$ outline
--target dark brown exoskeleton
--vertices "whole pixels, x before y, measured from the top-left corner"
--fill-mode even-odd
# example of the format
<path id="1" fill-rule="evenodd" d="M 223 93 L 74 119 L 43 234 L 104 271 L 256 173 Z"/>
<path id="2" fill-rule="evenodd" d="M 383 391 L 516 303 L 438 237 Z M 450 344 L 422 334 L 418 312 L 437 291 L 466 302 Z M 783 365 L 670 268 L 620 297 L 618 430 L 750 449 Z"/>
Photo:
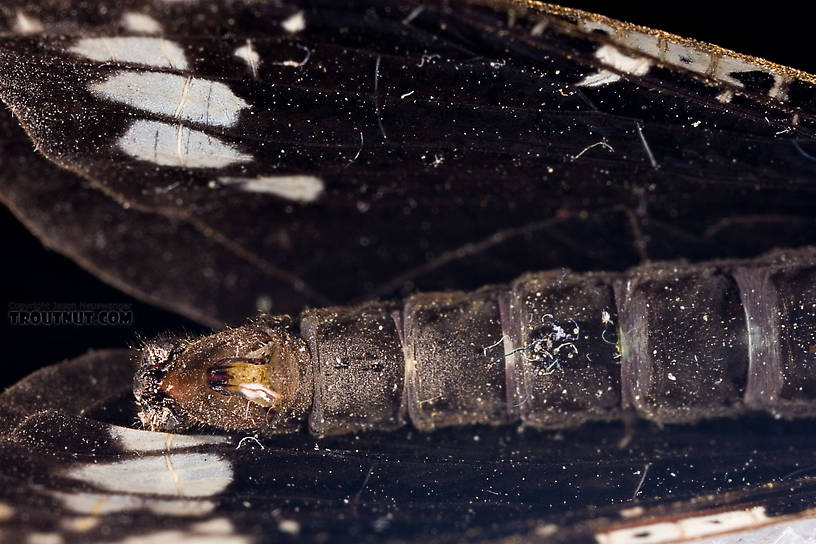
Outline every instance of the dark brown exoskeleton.
<path id="1" fill-rule="evenodd" d="M 288 317 L 258 316 L 243 326 L 193 340 L 146 344 L 133 389 L 142 408 L 140 418 L 150 428 L 174 430 L 197 424 L 272 434 L 298 430 L 307 418 L 312 434 L 325 435 L 397 428 L 408 418 L 421 431 L 452 425 L 521 423 L 538 428 L 570 427 L 597 420 L 611 420 L 629 412 L 660 423 L 686 423 L 759 409 L 779 417 L 816 417 L 816 248 L 774 253 L 752 261 L 722 261 L 697 264 L 665 263 L 641 266 L 622 274 L 547 272 L 522 275 L 508 286 L 487 287 L 474 292 L 421 293 L 400 303 L 375 301 L 352 307 L 336 307 L 305 311 L 298 326 Z"/>

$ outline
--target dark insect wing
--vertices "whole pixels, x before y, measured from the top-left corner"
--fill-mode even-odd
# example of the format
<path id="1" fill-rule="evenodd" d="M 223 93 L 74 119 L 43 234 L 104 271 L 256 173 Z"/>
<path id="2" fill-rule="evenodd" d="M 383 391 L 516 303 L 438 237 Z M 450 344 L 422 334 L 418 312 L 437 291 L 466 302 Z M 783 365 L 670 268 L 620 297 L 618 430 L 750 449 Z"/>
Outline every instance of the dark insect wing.
<path id="1" fill-rule="evenodd" d="M 113 285 L 211 325 L 237 321 L 258 308 L 290 313 L 311 306 L 434 289 L 469 289 L 509 280 L 526 270 L 622 270 L 648 259 L 754 257 L 768 249 L 813 244 L 813 89 L 811 76 L 672 37 L 542 5 L 545 12 L 474 5 L 311 2 L 294 6 L 251 3 L 124 2 L 115 6 L 15 1 L 1 6 L 0 96 L 13 113 L 2 118 L 0 196 L 41 237 Z M 308 539 L 461 541 L 510 538 L 562 542 L 667 542 L 806 517 L 811 506 L 812 425 L 746 420 L 635 434 L 629 445 L 618 445 L 626 431 L 613 424 L 562 433 L 519 436 L 509 428 L 361 436 L 318 443 L 300 435 L 271 442 L 240 435 L 193 437 L 136 431 L 127 355 L 104 352 L 44 371 L 1 396 L 3 478 L 1 512 L 8 538 L 32 535 L 76 541 L 197 536 L 245 542 L 294 533 Z"/>
<path id="2" fill-rule="evenodd" d="M 604 424 L 556 435 L 519 435 L 514 429 L 485 427 L 459 432 L 366 434 L 315 442 L 296 435 L 261 441 L 249 435 L 176 435 L 133 429 L 129 393 L 130 353 L 116 350 L 98 352 L 39 372 L 0 396 L 0 411 L 6 435 L 0 444 L 0 457 L 5 461 L 0 509 L 4 516 L 3 536 L 12 542 L 33 534 L 66 542 L 100 542 L 198 538 L 245 544 L 295 536 L 305 541 L 324 541 L 328 534 L 341 541 L 411 541 L 444 542 L 521 540 L 536 542 L 674 542 L 713 535 L 711 542 L 729 542 L 727 533 L 754 530 L 747 538 L 776 538 L 812 533 L 813 481 L 808 475 L 815 445 L 812 424 L 765 421 L 735 421 L 638 433 L 631 443 L 621 448 L 622 426 Z M 87 394 L 75 395 L 78 386 Z"/>
<path id="3" fill-rule="evenodd" d="M 421 289 L 474 288 L 536 269 L 624 269 L 647 259 L 753 256 L 773 247 L 806 245 L 813 229 L 808 141 L 812 130 L 812 85 L 805 75 L 784 72 L 715 51 L 697 57 L 682 71 L 628 50 L 669 44 L 663 58 L 681 64 L 694 47 L 631 31 L 629 44 L 609 43 L 615 34 L 603 20 L 551 16 L 538 31 L 541 17 L 516 15 L 512 25 L 505 13 L 486 8 L 393 7 L 372 3 L 369 10 L 349 11 L 318 3 L 296 7 L 249 6 L 232 18 L 229 4 L 194 18 L 179 16 L 187 7 L 157 7 L 150 17 L 160 29 L 127 18 L 136 7 L 124 5 L 101 16 L 88 7 L 62 16 L 27 14 L 53 30 L 43 34 L 14 32 L 24 7 L 6 6 L 13 47 L 3 49 L 3 95 L 43 154 L 87 181 L 115 204 L 118 229 L 97 228 L 94 243 L 65 240 L 65 251 L 123 288 L 210 324 L 238 321 L 258 308 L 278 312 Z M 4 191 L 14 210 L 31 209 L 10 199 L 34 198 L 27 184 Z M 131 264 L 148 260 L 149 271 Z M 305 27 L 281 24 L 304 19 Z M 166 250 L 146 257 L 152 246 Z"/>

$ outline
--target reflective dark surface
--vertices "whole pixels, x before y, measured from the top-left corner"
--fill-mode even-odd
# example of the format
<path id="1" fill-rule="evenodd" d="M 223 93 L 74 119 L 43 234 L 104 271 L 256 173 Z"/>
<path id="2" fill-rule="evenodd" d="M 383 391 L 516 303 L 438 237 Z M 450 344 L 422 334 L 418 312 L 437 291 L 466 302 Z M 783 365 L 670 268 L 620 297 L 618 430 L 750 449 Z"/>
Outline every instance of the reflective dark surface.
<path id="1" fill-rule="evenodd" d="M 743 529 L 784 519 L 814 507 L 813 470 L 816 446 L 813 424 L 753 419 L 712 421 L 701 425 L 657 429 L 644 426 L 596 425 L 562 433 L 520 432 L 513 427 L 481 427 L 426 433 L 407 430 L 316 441 L 305 434 L 259 440 L 239 435 L 169 435 L 132 430 L 135 411 L 125 376 L 130 364 L 127 351 L 106 351 L 42 371 L 6 392 L 0 399 L 5 436 L 0 443 L 3 470 L 2 501 L 7 518 L 3 535 L 11 541 L 34 532 L 60 535 L 64 542 L 117 541 L 122 538 L 222 538 L 229 542 L 275 541 L 296 536 L 304 541 L 413 541 L 442 542 L 499 540 L 514 535 L 529 541 L 592 542 L 595 536 L 636 523 L 646 536 L 625 541 L 673 541 L 656 522 L 682 523 L 702 536 L 724 523 Z M 748 519 L 735 519 L 735 513 L 752 511 Z"/>
<path id="2" fill-rule="evenodd" d="M 597 70 L 598 36 L 548 34 L 539 42 L 527 39 L 534 21 L 521 14 L 509 29 L 507 13 L 478 8 L 429 6 L 405 25 L 416 5 L 356 4 L 347 16 L 328 15 L 322 3 L 309 4 L 306 30 L 295 37 L 269 31 L 294 10 L 222 2 L 209 7 L 137 2 L 92 7 L 61 2 L 3 4 L 0 95 L 23 119 L 41 149 L 61 166 L 32 153 L 32 142 L 9 113 L 3 112 L 0 145 L 0 190 L 4 200 L 42 239 L 120 289 L 213 326 L 235 321 L 270 301 L 278 311 L 299 311 L 303 305 L 402 294 L 418 289 L 473 288 L 538 268 L 623 269 L 647 259 L 750 257 L 774 247 L 813 244 L 813 94 L 794 84 L 785 103 L 769 101 L 767 73 L 744 78 L 750 90 L 727 106 L 715 98 L 723 90 L 664 67 L 608 87 L 575 91 L 574 83 Z M 241 436 L 169 437 L 108 426 L 139 428 L 128 392 L 132 366 L 125 352 L 102 352 L 33 377 L 0 397 L 3 536 L 13 541 L 38 535 L 70 542 L 199 538 L 244 542 L 302 537 L 310 541 L 408 540 L 449 541 L 515 538 L 561 542 L 594 541 L 594 534 L 634 525 L 641 542 L 678 540 L 653 523 L 692 517 L 685 529 L 714 525 L 745 528 L 792 516 L 805 516 L 812 506 L 813 423 L 744 419 L 661 429 L 601 424 L 564 433 L 517 432 L 514 427 L 464 429 L 426 434 L 408 431 L 317 442 L 305 435 L 259 443 Z M 165 170 L 125 160 L 108 145 L 140 114 L 90 96 L 86 84 L 123 69 L 114 63 L 94 63 L 64 54 L 81 36 L 121 34 L 121 12 L 146 8 L 193 57 L 196 76 L 224 79 L 253 104 L 251 123 L 210 131 L 263 158 L 256 165 L 230 174 L 317 173 L 325 176 L 327 198 L 311 206 L 245 196 L 204 190 L 213 175 Z M 18 347 L 3 360 L 9 374 L 50 364 L 38 351 L 63 340 L 51 327 L 25 339 L 11 326 L 3 339 Z M 267 64 L 257 81 L 231 53 L 253 36 Z M 300 44 L 320 52 L 300 71 L 271 66 L 271 58 L 303 60 Z M 38 19 L 49 29 L 42 35 L 19 35 L 18 10 Z M 297 151 L 284 158 L 259 152 L 261 144 L 284 144 Z M 269 92 L 290 106 L 282 116 L 269 113 Z M 11 254 L 13 269 L 38 267 Z M 154 318 L 140 309 L 136 317 L 152 323 L 143 330 L 155 332 Z M 658 169 L 644 148 L 637 128 L 646 136 Z M 304 289 L 280 267 L 315 289 Z M 414 89 L 431 97 L 401 97 Z M 225 236 L 203 235 L 212 225 Z"/>
<path id="3" fill-rule="evenodd" d="M 77 201 L 106 200 L 110 213 L 93 213 L 77 225 L 78 209 L 64 216 L 74 229 L 98 233 L 81 243 L 40 219 L 39 231 L 51 229 L 52 242 L 118 287 L 211 325 L 235 321 L 261 307 L 277 312 L 297 312 L 304 306 L 454 287 L 466 289 L 509 279 L 526 270 L 571 268 L 621 270 L 649 259 L 749 257 L 776 247 L 795 247 L 812 243 L 813 221 L 808 204 L 812 196 L 812 84 L 796 77 L 783 80 L 787 99 L 777 99 L 772 76 L 753 65 L 739 66 L 726 83 L 705 84 L 694 74 L 654 65 L 644 76 L 594 87 L 579 83 L 604 67 L 594 56 L 608 38 L 554 18 L 549 31 L 534 37 L 535 15 L 509 17 L 490 8 L 426 6 L 405 24 L 415 7 L 372 3 L 343 10 L 318 3 L 305 5 L 306 28 L 291 36 L 279 24 L 298 9 L 222 6 L 196 16 L 195 23 L 181 16 L 185 8 L 153 7 L 152 16 L 187 56 L 188 69 L 155 73 L 164 78 L 180 73 L 224 83 L 243 101 L 239 118 L 222 127 L 220 119 L 190 125 L 242 153 L 223 169 L 159 166 L 122 152 L 120 138 L 146 126 L 168 126 L 145 99 L 139 107 L 127 107 L 93 93 L 100 81 L 145 75 L 143 66 L 100 62 L 71 52 L 82 36 L 121 33 L 121 16 L 142 4 L 124 5 L 101 14 L 87 7 L 59 16 L 43 8 L 41 18 L 75 40 L 15 35 L 3 50 L 3 95 L 45 155 L 84 178 L 95 193 Z M 303 202 L 238 189 L 220 179 L 317 174 L 326 189 L 314 202 Z M 33 209 L 15 204 L 43 188 L 27 179 L 3 191 L 12 208 L 34 220 Z M 266 63 L 256 79 L 233 52 L 250 38 Z M 303 49 L 315 52 L 303 66 L 286 64 L 303 58 Z M 737 94 L 726 100 L 716 98 L 725 91 Z M 202 37 L 191 37 L 193 23 Z M 28 155 L 14 155 L 27 166 Z M 277 30 L 260 32 L 261 23 Z"/>

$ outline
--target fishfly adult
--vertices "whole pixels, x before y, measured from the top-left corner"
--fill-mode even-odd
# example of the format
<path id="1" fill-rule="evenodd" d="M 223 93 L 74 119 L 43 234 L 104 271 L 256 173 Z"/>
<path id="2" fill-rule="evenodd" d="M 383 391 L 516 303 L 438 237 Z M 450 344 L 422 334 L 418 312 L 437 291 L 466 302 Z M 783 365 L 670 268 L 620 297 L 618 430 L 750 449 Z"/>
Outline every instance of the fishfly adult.
<path id="1" fill-rule="evenodd" d="M 537 428 L 573 427 L 589 421 L 618 419 L 629 412 L 659 423 L 688 423 L 750 411 L 765 411 L 779 418 L 814 417 L 812 363 L 816 346 L 816 262 L 812 248 L 743 261 L 650 264 L 621 274 L 544 272 L 520 277 L 508 286 L 486 287 L 474 292 L 420 293 L 400 302 L 371 302 L 356 306 L 306 310 L 299 318 L 260 316 L 239 327 L 201 338 L 168 339 L 145 345 L 133 387 L 143 424 L 152 429 L 175 431 L 195 424 L 272 434 L 299 431 L 307 417 L 310 431 L 318 436 L 397 428 L 408 418 L 414 427 L 427 431 L 453 425 L 522 423 Z"/>
<path id="2" fill-rule="evenodd" d="M 0 395 L 1 540 L 65 542 L 210 539 L 243 544 L 295 537 L 305 541 L 533 541 L 563 543 L 674 542 L 744 531 L 806 534 L 813 515 L 814 418 L 814 183 L 816 76 L 699 41 L 568 8 L 534 2 L 358 1 L 130 1 L 103 4 L 69 0 L 8 0 L 0 8 L 0 126 L 0 198 L 39 238 L 105 281 L 148 303 L 181 314 L 217 332 L 204 335 L 171 333 L 141 342 L 138 350 L 99 351 L 38 371 Z M 10 361 L 29 363 L 51 339 L 52 326 Z"/>

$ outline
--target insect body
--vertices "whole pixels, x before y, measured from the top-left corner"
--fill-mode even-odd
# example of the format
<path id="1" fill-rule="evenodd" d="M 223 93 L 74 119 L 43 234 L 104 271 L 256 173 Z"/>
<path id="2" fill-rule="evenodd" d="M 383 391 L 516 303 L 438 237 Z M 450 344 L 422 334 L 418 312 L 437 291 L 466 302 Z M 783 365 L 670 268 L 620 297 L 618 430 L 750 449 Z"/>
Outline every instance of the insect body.
<path id="1" fill-rule="evenodd" d="M 772 248 L 814 245 L 813 198 L 816 77 L 712 46 L 568 9 L 536 3 L 387 0 L 280 2 L 222 0 L 207 3 L 134 0 L 120 3 L 8 0 L 0 8 L 0 97 L 20 121 L 0 117 L 0 196 L 42 239 L 121 288 L 218 328 L 260 308 L 280 313 L 423 290 L 463 289 L 505 282 L 527 269 L 623 270 L 646 261 L 684 258 L 705 265 L 657 265 L 620 274 L 541 273 L 470 293 L 424 293 L 405 300 L 307 311 L 297 319 L 260 317 L 242 327 L 195 340 L 158 340 L 147 345 L 135 387 L 145 427 L 170 430 L 198 424 L 279 434 L 309 426 L 315 435 L 412 425 L 421 429 L 476 423 L 563 427 L 636 413 L 658 422 L 689 421 L 756 408 L 782 416 L 809 415 L 812 408 L 813 250 L 739 262 Z M 514 437 L 511 428 L 479 429 L 479 445 L 462 443 L 471 432 L 341 437 L 316 446 L 306 434 L 261 441 L 165 435 L 107 425 L 131 421 L 132 405 L 102 401 L 121 385 L 122 359 L 94 355 L 39 373 L 0 399 L 6 483 L 0 492 L 1 533 L 9 540 L 168 540 L 168 535 L 239 542 L 273 539 L 277 529 L 303 541 L 423 541 L 667 542 L 812 515 L 813 421 L 784 425 L 758 421 L 680 427 L 610 452 L 617 427 L 603 424 L 558 434 Z"/>
<path id="2" fill-rule="evenodd" d="M 297 324 L 288 317 L 259 316 L 241 327 L 190 341 L 150 343 L 144 349 L 134 389 L 143 422 L 153 428 L 178 429 L 194 423 L 273 434 L 298 430 L 307 417 L 311 432 L 318 435 L 394 429 L 409 421 L 421 431 L 452 425 L 521 423 L 538 428 L 572 427 L 591 420 L 612 420 L 630 412 L 659 423 L 689 423 L 705 418 L 735 415 L 747 410 L 763 410 L 780 417 L 809 417 L 816 414 L 816 374 L 813 365 L 816 354 L 816 253 L 810 249 L 771 254 L 756 260 L 646 265 L 623 274 L 542 272 L 524 275 L 508 286 L 486 287 L 474 292 L 420 293 L 401 303 L 375 301 L 352 307 L 336 307 L 305 311 Z M 609 340 L 609 327 L 616 321 L 618 340 Z"/>

